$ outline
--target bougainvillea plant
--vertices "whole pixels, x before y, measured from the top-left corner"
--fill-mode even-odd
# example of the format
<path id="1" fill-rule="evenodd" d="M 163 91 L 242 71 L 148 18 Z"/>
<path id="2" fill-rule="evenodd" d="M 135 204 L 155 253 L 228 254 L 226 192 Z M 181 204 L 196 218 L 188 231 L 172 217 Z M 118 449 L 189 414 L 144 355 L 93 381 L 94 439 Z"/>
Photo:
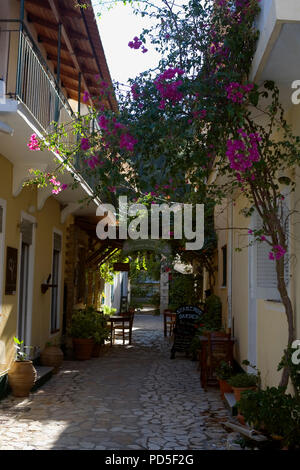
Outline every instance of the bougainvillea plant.
<path id="1" fill-rule="evenodd" d="M 132 54 L 142 47 L 154 48 L 160 52 L 161 60 L 157 69 L 146 71 L 130 82 L 127 93 L 120 93 L 116 86 L 119 105 L 118 113 L 104 108 L 103 97 L 112 92 L 106 83 L 99 83 L 98 105 L 85 116 L 80 116 L 74 123 L 73 132 L 78 135 L 78 141 L 71 146 L 68 141 L 66 129 L 60 127 L 43 142 L 32 138 L 33 151 L 46 145 L 65 159 L 61 166 L 73 165 L 84 175 L 93 175 L 94 191 L 102 200 L 111 201 L 123 193 L 135 200 L 150 192 L 154 201 L 181 202 L 201 202 L 215 205 L 238 194 L 244 199 L 243 215 L 250 216 L 255 211 L 261 220 L 260 225 L 251 231 L 252 241 L 269 244 L 269 257 L 276 265 L 277 285 L 285 311 L 288 324 L 288 346 L 295 340 L 294 313 L 284 274 L 288 256 L 288 235 L 287 224 L 293 211 L 287 206 L 288 194 L 296 188 L 290 170 L 299 163 L 300 147 L 299 137 L 294 135 L 285 120 L 276 85 L 270 81 L 259 87 L 248 79 L 258 36 L 254 21 L 259 12 L 259 0 L 191 0 L 177 3 L 170 0 L 155 2 L 141 0 L 131 3 L 136 12 L 154 18 L 154 26 L 151 31 L 133 32 L 134 40 L 128 38 Z M 36 184 L 44 184 L 48 176 L 36 171 Z M 280 385 L 288 385 L 289 370 L 285 367 Z M 284 195 L 282 182 L 288 183 Z"/>

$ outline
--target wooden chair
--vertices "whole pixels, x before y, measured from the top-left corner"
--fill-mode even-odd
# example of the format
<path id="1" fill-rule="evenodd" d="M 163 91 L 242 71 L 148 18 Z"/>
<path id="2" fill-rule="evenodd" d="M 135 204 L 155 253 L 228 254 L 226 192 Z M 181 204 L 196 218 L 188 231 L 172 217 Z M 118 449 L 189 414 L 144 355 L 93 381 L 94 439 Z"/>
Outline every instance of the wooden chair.
<path id="1" fill-rule="evenodd" d="M 114 342 L 116 338 L 122 338 L 124 346 L 126 338 L 128 340 L 128 344 L 132 344 L 132 331 L 134 316 L 134 311 L 130 310 L 129 312 L 120 313 L 119 316 L 124 318 L 116 323 L 112 325 L 112 343 Z"/>
<path id="2" fill-rule="evenodd" d="M 164 335 L 166 338 L 167 334 L 168 332 L 170 337 L 171 336 L 172 336 L 176 321 L 176 313 L 166 309 L 163 313 L 164 315 Z"/>
<path id="3" fill-rule="evenodd" d="M 207 338 L 203 341 L 199 356 L 200 362 L 200 375 L 201 385 L 206 391 L 207 385 L 217 385 L 217 379 L 215 375 L 215 371 L 219 366 L 222 361 L 232 364 L 233 362 L 233 350 L 234 340 L 230 338 L 230 334 L 224 334 L 220 335 L 214 333 L 207 336 Z"/>

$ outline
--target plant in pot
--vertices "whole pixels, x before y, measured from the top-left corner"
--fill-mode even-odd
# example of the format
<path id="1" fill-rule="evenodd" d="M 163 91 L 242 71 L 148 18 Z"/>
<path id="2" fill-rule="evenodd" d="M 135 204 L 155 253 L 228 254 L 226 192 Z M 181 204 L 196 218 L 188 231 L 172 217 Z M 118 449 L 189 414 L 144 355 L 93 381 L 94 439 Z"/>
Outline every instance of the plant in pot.
<path id="1" fill-rule="evenodd" d="M 229 385 L 232 387 L 236 401 L 239 402 L 243 393 L 249 390 L 256 390 L 258 383 L 258 379 L 257 375 L 253 374 L 245 373 L 240 373 L 231 377 L 228 381 Z M 238 407 L 238 414 L 237 418 L 241 424 L 245 424 L 245 420 Z"/>
<path id="2" fill-rule="evenodd" d="M 217 378 L 219 382 L 220 390 L 222 399 L 224 399 L 224 394 L 227 393 L 231 393 L 232 391 L 232 387 L 228 382 L 228 381 L 233 375 L 233 368 L 231 364 L 224 361 L 222 361 L 216 371 Z"/>
<path id="3" fill-rule="evenodd" d="M 80 360 L 87 360 L 91 358 L 94 344 L 95 324 L 95 316 L 94 309 L 88 306 L 87 308 L 80 310 L 74 312 L 72 316 L 71 324 L 68 330 L 69 335 L 72 337 L 75 359 Z"/>
<path id="4" fill-rule="evenodd" d="M 29 396 L 30 391 L 35 383 L 37 376 L 36 370 L 33 365 L 32 361 L 28 359 L 28 355 L 24 351 L 25 347 L 24 342 L 19 340 L 18 338 L 14 337 L 14 341 L 16 349 L 16 358 L 13 364 L 8 372 L 8 381 L 11 388 L 13 396 L 18 397 L 25 397 Z"/>
<path id="5" fill-rule="evenodd" d="M 299 450 L 300 444 L 300 402 L 297 397 L 287 394 L 284 387 L 269 387 L 265 390 L 248 391 L 243 393 L 238 404 L 240 411 L 243 415 L 247 423 L 256 429 L 262 432 L 276 442 L 278 442 L 278 446 L 282 448 L 295 449 Z"/>
<path id="6" fill-rule="evenodd" d="M 92 357 L 99 357 L 101 353 L 101 350 L 103 347 L 105 340 L 109 339 L 110 335 L 110 330 L 107 326 L 107 321 L 105 318 L 104 314 L 101 314 L 97 312 L 95 312 L 95 318 L 94 316 L 95 324 L 95 328 L 93 337 L 94 339 L 94 344 L 92 352 Z"/>
<path id="7" fill-rule="evenodd" d="M 53 372 L 55 375 L 58 371 L 63 361 L 64 357 L 63 353 L 61 349 L 57 344 L 49 342 L 47 342 L 45 347 L 41 353 L 40 357 L 40 361 L 43 366 L 54 367 Z"/>

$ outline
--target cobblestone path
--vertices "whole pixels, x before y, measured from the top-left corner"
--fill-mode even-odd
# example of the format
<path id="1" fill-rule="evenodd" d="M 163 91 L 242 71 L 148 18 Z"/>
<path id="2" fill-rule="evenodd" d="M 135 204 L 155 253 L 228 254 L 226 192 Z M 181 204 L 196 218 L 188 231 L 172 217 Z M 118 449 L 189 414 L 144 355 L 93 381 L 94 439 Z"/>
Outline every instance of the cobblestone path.
<path id="1" fill-rule="evenodd" d="M 114 450 L 137 449 L 162 450 L 225 449 L 228 435 L 219 422 L 229 417 L 216 388 L 205 392 L 201 389 L 196 363 L 178 354 L 175 360 L 170 360 L 170 340 L 163 338 L 162 317 L 144 316 L 135 316 L 132 346 L 114 346 L 101 358 L 83 362 L 66 360 L 60 372 L 27 399 L 8 397 L 0 402 L 0 449 L 93 449 Z"/>

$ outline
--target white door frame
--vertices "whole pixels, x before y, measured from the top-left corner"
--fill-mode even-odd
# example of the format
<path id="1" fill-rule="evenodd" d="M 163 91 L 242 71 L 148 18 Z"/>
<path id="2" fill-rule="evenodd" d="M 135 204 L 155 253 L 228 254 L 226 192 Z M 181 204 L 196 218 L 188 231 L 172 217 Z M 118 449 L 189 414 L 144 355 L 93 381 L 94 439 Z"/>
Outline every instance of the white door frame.
<path id="1" fill-rule="evenodd" d="M 27 317 L 26 327 L 25 328 L 26 334 L 24 340 L 24 344 L 27 346 L 31 346 L 32 328 L 32 319 L 33 301 L 34 279 L 35 250 L 35 241 L 36 218 L 22 210 L 21 214 L 20 223 L 25 219 L 33 224 L 32 237 L 32 243 L 29 247 L 28 275 Z M 22 244 L 22 233 L 20 232 L 19 252 L 18 259 L 18 289 L 17 293 L 18 297 L 17 308 L 17 327 L 16 331 L 18 332 L 19 323 L 19 319 L 20 297 L 19 299 L 20 289 L 21 260 Z"/>
<path id="2" fill-rule="evenodd" d="M 61 328 L 61 300 L 62 278 L 62 264 L 63 244 L 64 240 L 63 239 L 63 232 L 60 230 L 54 227 L 52 233 L 52 241 L 51 264 L 51 276 L 53 272 L 53 263 L 54 241 L 54 235 L 55 233 L 61 236 L 61 248 L 59 258 L 59 265 L 58 284 L 57 307 L 57 321 L 58 331 L 52 332 L 51 329 L 51 323 L 52 301 L 52 296 L 51 294 L 50 307 L 49 326 L 49 330 L 50 336 L 57 335 Z M 53 282 L 53 278 L 51 277 L 51 283 Z"/>
<path id="3" fill-rule="evenodd" d="M 257 245 L 255 242 L 252 246 L 248 245 L 248 357 L 246 358 L 251 364 L 256 366 L 257 362 Z M 251 221 L 250 228 L 254 230 L 255 226 L 256 215 L 255 212 L 252 216 Z M 253 236 L 249 235 L 248 238 L 248 244 L 253 240 Z M 249 367 L 249 372 L 254 372 L 256 371 Z"/>

